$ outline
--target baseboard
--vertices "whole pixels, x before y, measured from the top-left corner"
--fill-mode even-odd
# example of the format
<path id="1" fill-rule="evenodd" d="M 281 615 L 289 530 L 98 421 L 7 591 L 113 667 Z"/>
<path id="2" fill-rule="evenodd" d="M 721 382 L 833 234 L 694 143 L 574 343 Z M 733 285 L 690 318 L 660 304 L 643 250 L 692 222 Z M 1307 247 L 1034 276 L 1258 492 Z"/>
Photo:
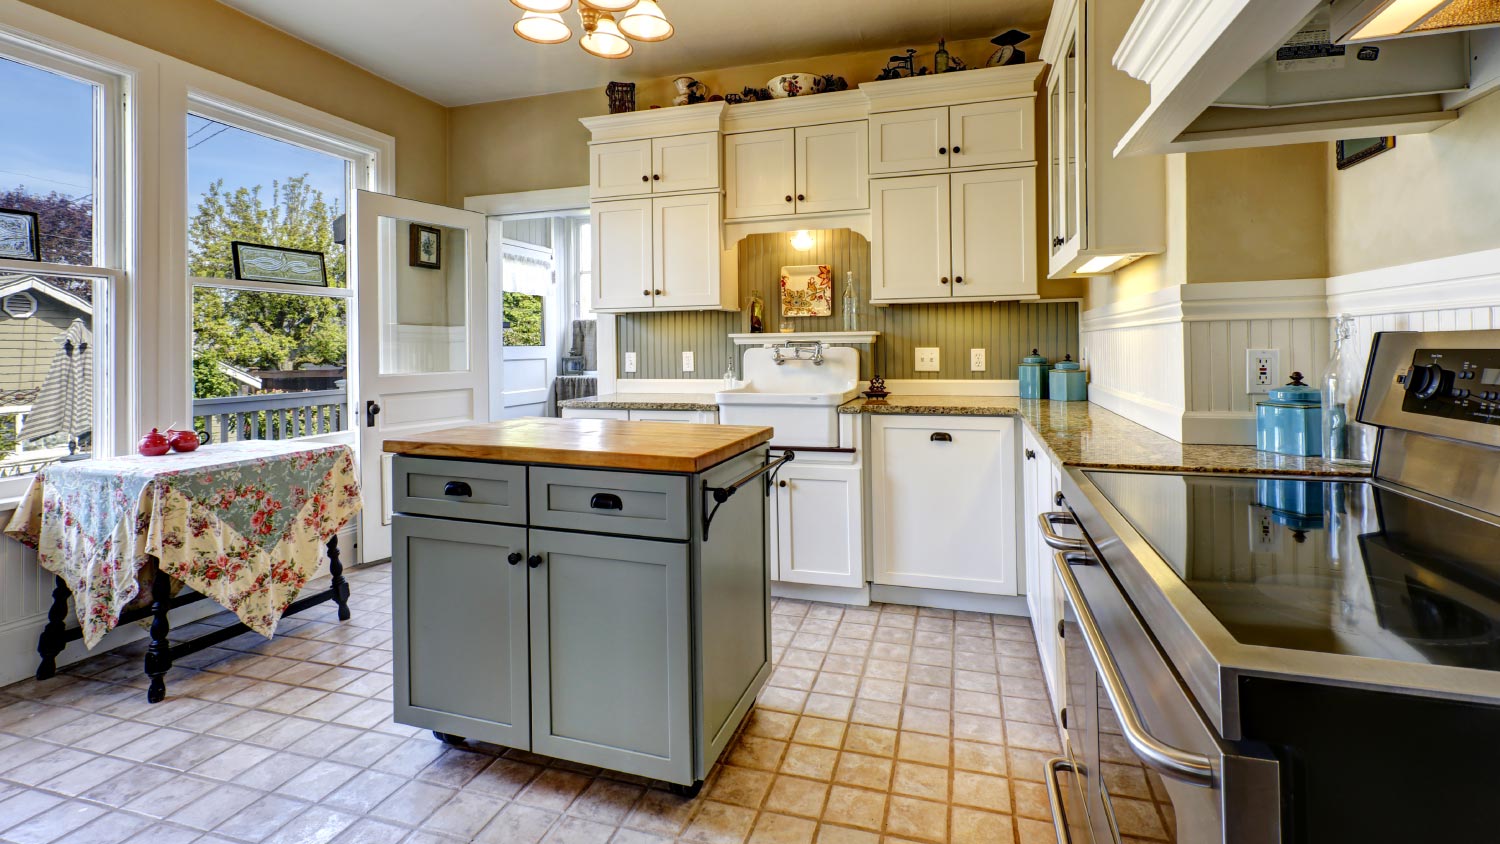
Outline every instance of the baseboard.
<path id="1" fill-rule="evenodd" d="M 1182 443 L 1221 445 L 1254 445 L 1256 437 L 1256 417 L 1254 412 L 1222 411 L 1189 411 L 1182 415 Z"/>
<path id="2" fill-rule="evenodd" d="M 1024 596 L 1011 596 L 982 594 L 933 589 L 875 584 L 870 585 L 871 601 L 922 607 L 1029 617 L 1030 613 Z"/>
<path id="3" fill-rule="evenodd" d="M 1175 440 L 1182 441 L 1184 411 L 1180 408 L 1149 398 L 1112 389 L 1094 382 L 1089 385 L 1089 401 L 1128 419 Z"/>
<path id="4" fill-rule="evenodd" d="M 870 602 L 870 593 L 868 587 L 839 587 L 791 583 L 772 580 L 769 585 L 772 597 L 817 602 L 842 604 L 852 606 L 868 606 Z"/>

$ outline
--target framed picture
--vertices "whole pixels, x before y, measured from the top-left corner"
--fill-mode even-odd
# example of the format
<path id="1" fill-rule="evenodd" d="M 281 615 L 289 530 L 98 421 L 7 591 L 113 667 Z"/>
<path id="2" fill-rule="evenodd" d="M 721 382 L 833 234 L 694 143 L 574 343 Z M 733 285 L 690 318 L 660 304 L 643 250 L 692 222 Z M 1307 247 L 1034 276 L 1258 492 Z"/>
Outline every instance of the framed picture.
<path id="1" fill-rule="evenodd" d="M 0 209 L 0 258 L 33 261 L 41 261 L 39 238 L 38 215 L 33 212 L 16 209 Z"/>
<path id="2" fill-rule="evenodd" d="M 237 241 L 231 241 L 234 277 L 241 280 L 264 281 L 327 287 L 328 283 L 324 255 L 320 252 Z"/>
<path id="3" fill-rule="evenodd" d="M 439 228 L 411 223 L 410 227 L 409 256 L 409 264 L 414 267 L 434 269 L 441 269 L 441 232 Z"/>
<path id="4" fill-rule="evenodd" d="M 1336 170 L 1346 169 L 1393 148 L 1396 144 L 1396 136 L 1341 140 L 1336 142 Z"/>

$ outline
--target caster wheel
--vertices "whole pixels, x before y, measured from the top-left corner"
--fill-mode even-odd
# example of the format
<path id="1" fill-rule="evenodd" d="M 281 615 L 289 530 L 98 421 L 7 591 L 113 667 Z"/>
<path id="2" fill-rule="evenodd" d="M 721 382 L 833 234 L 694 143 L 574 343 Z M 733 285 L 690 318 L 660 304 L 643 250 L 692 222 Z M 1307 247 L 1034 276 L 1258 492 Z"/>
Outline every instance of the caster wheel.
<path id="1" fill-rule="evenodd" d="M 671 793 L 677 796 L 691 799 L 696 797 L 701 792 L 704 782 L 700 780 L 690 785 L 684 785 L 673 783 L 669 784 L 669 789 Z"/>
<path id="2" fill-rule="evenodd" d="M 437 731 L 433 731 L 432 734 L 435 738 L 447 744 L 455 746 L 465 745 L 466 741 L 465 737 L 450 734 Z"/>

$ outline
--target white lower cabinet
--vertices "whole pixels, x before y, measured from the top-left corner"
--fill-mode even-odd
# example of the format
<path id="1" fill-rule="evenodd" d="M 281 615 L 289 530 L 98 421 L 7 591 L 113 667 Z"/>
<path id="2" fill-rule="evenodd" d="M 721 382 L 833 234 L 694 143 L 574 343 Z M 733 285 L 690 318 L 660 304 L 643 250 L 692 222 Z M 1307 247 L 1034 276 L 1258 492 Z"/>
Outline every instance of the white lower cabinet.
<path id="1" fill-rule="evenodd" d="M 783 582 L 813 585 L 858 588 L 864 586 L 862 473 L 859 466 L 808 464 L 798 460 L 784 465 L 778 473 L 773 504 L 768 510 L 769 550 L 773 557 L 771 568 L 773 579 Z"/>
<path id="2" fill-rule="evenodd" d="M 564 408 L 561 412 L 562 418 L 593 419 L 609 419 L 639 421 L 657 421 L 708 424 L 718 424 L 718 415 L 716 411 L 687 410 L 640 410 L 585 408 Z"/>
<path id="3" fill-rule="evenodd" d="M 1039 523 L 1040 515 L 1057 509 L 1053 499 L 1060 487 L 1060 469 L 1050 458 L 1047 451 L 1030 431 L 1022 429 L 1022 484 L 1021 529 L 1024 535 L 1024 567 L 1026 596 L 1045 679 L 1055 710 L 1066 705 L 1063 695 L 1063 652 L 1058 627 L 1062 611 L 1062 601 L 1053 571 L 1052 556 L 1054 552 L 1044 543 Z"/>
<path id="4" fill-rule="evenodd" d="M 1016 462 L 1018 421 L 1008 417 L 875 416 L 871 420 L 871 478 L 874 578 L 876 584 L 1006 595 L 1018 595 L 1017 559 L 1021 541 L 1016 522 L 1018 488 Z"/>

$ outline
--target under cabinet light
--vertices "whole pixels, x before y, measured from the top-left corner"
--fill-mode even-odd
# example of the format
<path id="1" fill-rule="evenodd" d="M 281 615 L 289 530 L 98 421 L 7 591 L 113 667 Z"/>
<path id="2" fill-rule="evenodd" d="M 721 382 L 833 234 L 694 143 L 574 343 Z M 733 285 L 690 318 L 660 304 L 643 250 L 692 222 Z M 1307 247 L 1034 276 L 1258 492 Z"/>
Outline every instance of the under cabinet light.
<path id="1" fill-rule="evenodd" d="M 1118 263 L 1130 256 L 1124 255 L 1106 255 L 1095 257 L 1087 261 L 1076 270 L 1079 274 L 1094 274 L 1106 272 Z"/>

